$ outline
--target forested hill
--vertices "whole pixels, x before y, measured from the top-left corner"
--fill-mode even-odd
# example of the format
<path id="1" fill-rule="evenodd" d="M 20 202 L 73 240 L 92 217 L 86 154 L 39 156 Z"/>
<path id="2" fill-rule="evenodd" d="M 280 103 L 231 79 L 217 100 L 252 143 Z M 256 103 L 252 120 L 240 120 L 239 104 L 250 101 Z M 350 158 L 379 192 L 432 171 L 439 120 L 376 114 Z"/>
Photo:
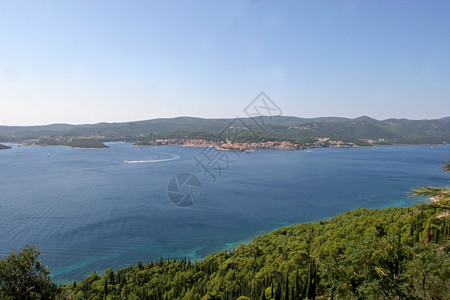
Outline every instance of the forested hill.
<path id="1" fill-rule="evenodd" d="M 385 139 L 392 143 L 409 143 L 413 144 L 450 142 L 450 117 L 433 120 L 417 120 L 397 119 L 377 120 L 367 117 L 361 117 L 353 119 L 333 117 L 305 119 L 305 118 L 279 116 L 270 118 L 257 119 L 258 124 L 251 119 L 240 119 L 244 122 L 233 122 L 233 119 L 207 119 L 187 117 L 182 117 L 167 119 L 156 119 L 143 121 L 119 123 L 103 123 L 88 125 L 79 125 L 57 124 L 42 126 L 31 126 L 27 127 L 13 126 L 0 126 L 0 140 L 9 141 L 46 136 L 100 136 L 106 139 L 138 139 L 156 134 L 162 137 L 175 137 L 182 138 L 188 136 L 194 138 L 207 137 L 221 132 L 231 126 L 237 126 L 244 130 L 250 130 L 271 138 L 283 138 L 290 139 L 316 137 L 344 137 L 371 139 Z"/>
<path id="2" fill-rule="evenodd" d="M 393 208 L 380 210 L 360 209 L 350 211 L 326 221 L 286 227 L 256 238 L 249 244 L 240 246 L 235 251 L 212 254 L 202 261 L 193 263 L 185 259 L 164 260 L 122 269 L 116 272 L 109 268 L 102 276 L 93 274 L 81 282 L 64 287 L 64 295 L 78 299 L 289 299 L 381 299 L 449 299 L 450 281 L 449 228 L 448 219 L 442 216 L 438 208 Z"/>

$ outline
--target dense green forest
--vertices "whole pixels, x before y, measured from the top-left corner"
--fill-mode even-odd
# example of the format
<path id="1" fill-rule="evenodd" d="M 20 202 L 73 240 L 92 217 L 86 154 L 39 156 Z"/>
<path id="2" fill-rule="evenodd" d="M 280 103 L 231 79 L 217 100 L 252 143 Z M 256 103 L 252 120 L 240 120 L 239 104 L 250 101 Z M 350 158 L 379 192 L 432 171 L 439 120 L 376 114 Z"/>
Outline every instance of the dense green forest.
<path id="1" fill-rule="evenodd" d="M 98 140 L 94 139 L 78 139 L 65 144 L 68 146 L 75 148 L 108 148 L 110 147 L 106 145 L 102 142 Z"/>
<path id="2" fill-rule="evenodd" d="M 407 208 L 369 209 L 362 208 L 344 213 L 328 220 L 284 227 L 273 232 L 257 237 L 250 243 L 233 250 L 212 254 L 200 261 L 194 262 L 184 259 L 163 259 L 118 270 L 108 269 L 102 274 L 93 274 L 82 281 L 59 287 L 49 282 L 49 271 L 36 260 L 38 249 L 28 247 L 18 254 L 12 251 L 9 257 L 0 260 L 0 299 L 251 299 L 286 299 L 290 300 L 311 299 L 450 299 L 450 228 L 449 223 L 450 187 L 420 187 L 414 191 L 414 195 L 432 197 L 432 201 Z M 446 163 L 445 169 L 450 172 L 450 164 Z"/>
<path id="3" fill-rule="evenodd" d="M 109 146 L 105 145 L 103 142 L 98 139 L 92 138 L 82 138 L 84 139 L 79 138 L 68 141 L 60 141 L 50 138 L 44 138 L 39 140 L 39 142 L 36 142 L 36 145 L 47 146 L 66 146 L 74 148 L 109 148 Z"/>
<path id="4" fill-rule="evenodd" d="M 286 227 L 256 238 L 250 244 L 240 246 L 235 250 L 213 254 L 201 261 L 193 263 L 188 260 L 164 260 L 122 269 L 116 272 L 109 268 L 102 276 L 93 274 L 81 282 L 70 284 L 62 289 L 65 294 L 77 299 L 236 299 L 304 299 L 334 298 L 339 299 L 397 299 L 450 299 L 446 293 L 450 290 L 449 224 L 445 218 L 436 218 L 440 215 L 439 208 L 394 208 L 379 210 L 360 209 L 348 212 L 326 221 Z"/>
<path id="5" fill-rule="evenodd" d="M 223 132 L 232 129 L 247 133 L 247 137 L 257 141 L 264 139 L 288 140 L 301 143 L 305 140 L 326 137 L 361 143 L 360 139 L 384 139 L 383 143 L 392 144 L 438 144 L 450 142 L 450 117 L 433 120 L 417 120 L 397 119 L 377 120 L 367 117 L 361 117 L 353 119 L 332 117 L 322 118 L 305 118 L 278 116 L 253 119 L 248 118 L 236 119 L 208 119 L 185 117 L 118 123 L 104 123 L 85 125 L 53 124 L 54 125 L 21 127 L 17 126 L 0 126 L 0 141 L 19 142 L 23 140 L 41 137 L 72 136 L 102 136 L 106 141 L 118 140 L 139 141 L 143 142 L 157 138 L 202 138 L 210 140 L 220 139 Z"/>

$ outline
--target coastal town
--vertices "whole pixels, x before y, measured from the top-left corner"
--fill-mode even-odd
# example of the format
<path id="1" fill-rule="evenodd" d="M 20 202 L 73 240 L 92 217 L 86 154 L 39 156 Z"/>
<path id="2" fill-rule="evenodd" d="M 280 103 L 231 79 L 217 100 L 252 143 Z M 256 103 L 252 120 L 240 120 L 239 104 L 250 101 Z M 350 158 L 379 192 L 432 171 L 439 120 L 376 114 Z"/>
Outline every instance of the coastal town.
<path id="1" fill-rule="evenodd" d="M 264 150 L 302 150 L 312 148 L 345 148 L 367 146 L 373 146 L 387 143 L 386 139 L 360 139 L 358 143 L 340 140 L 327 137 L 311 139 L 311 142 L 297 143 L 291 141 L 281 140 L 273 140 L 267 141 L 263 140 L 256 142 L 237 142 L 226 139 L 225 141 L 214 141 L 203 139 L 175 138 L 166 138 L 151 140 L 134 140 L 123 137 L 112 139 L 112 141 L 120 141 L 132 143 L 137 146 L 151 146 L 176 145 L 190 147 L 213 147 L 225 151 L 244 151 L 248 152 Z M 107 137 L 99 135 L 91 136 L 43 136 L 31 139 L 20 140 L 20 144 L 31 146 L 62 145 L 69 145 L 75 141 L 79 143 L 88 142 L 94 140 L 106 142 L 109 141 Z"/>
<path id="2" fill-rule="evenodd" d="M 289 141 L 270 141 L 248 142 L 234 142 L 227 140 L 224 142 L 218 142 L 201 139 L 181 139 L 177 138 L 165 139 L 157 139 L 153 141 L 142 143 L 137 143 L 137 145 L 146 145 L 150 146 L 167 145 L 177 145 L 193 147 L 214 147 L 220 150 L 229 151 L 245 151 L 249 152 L 259 150 L 300 150 L 312 148 L 322 148 L 326 147 L 337 148 L 345 148 L 365 146 L 372 146 L 379 144 L 386 143 L 386 139 L 362 139 L 360 144 L 340 140 L 336 140 L 326 137 L 328 138 L 316 138 L 314 142 L 306 142 L 302 144 Z"/>

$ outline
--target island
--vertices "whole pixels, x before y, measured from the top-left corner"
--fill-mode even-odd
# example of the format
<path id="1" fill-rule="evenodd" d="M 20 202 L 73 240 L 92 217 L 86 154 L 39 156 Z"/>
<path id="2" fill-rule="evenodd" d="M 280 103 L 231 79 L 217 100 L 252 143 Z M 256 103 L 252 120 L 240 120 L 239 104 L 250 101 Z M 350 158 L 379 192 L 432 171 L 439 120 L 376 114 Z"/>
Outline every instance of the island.
<path id="1" fill-rule="evenodd" d="M 31 146 L 67 146 L 73 148 L 99 149 L 106 148 L 110 147 L 106 145 L 96 137 L 75 137 L 77 136 L 61 137 L 60 136 L 54 137 L 44 136 L 40 137 L 31 139 L 20 140 L 20 142 L 26 145 Z"/>
<path id="2" fill-rule="evenodd" d="M 102 142 L 98 140 L 94 139 L 77 139 L 70 142 L 66 143 L 67 146 L 74 148 L 86 148 L 91 149 L 110 148 Z"/>

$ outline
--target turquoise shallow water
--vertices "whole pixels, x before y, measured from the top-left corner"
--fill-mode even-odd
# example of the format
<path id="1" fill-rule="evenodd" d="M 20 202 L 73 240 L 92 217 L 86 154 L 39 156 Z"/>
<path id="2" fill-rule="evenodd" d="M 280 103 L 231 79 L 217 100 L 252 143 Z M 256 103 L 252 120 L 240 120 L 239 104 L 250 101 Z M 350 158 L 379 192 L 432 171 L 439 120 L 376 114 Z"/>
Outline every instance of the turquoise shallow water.
<path id="1" fill-rule="evenodd" d="M 410 205 L 417 201 L 406 194 L 414 187 L 423 184 L 448 185 L 450 177 L 441 170 L 441 162 L 450 159 L 450 146 L 403 146 L 343 149 L 315 149 L 311 151 L 274 151 L 243 153 L 239 156 L 227 152 L 231 162 L 214 183 L 195 162 L 194 157 L 201 158 L 201 148 L 171 146 L 151 147 L 134 147 L 129 144 L 111 143 L 109 149 L 72 149 L 64 147 L 16 147 L 0 151 L 0 256 L 6 256 L 10 248 L 21 248 L 27 243 L 38 246 L 42 253 L 42 261 L 51 267 L 54 282 L 67 282 L 81 279 L 95 271 L 100 272 L 110 267 L 118 268 L 163 257 L 199 259 L 212 252 L 237 246 L 241 242 L 247 242 L 254 236 L 285 225 L 325 219 L 345 211 L 359 207 L 379 208 Z M 166 192 L 167 185 L 173 176 L 181 172 L 193 173 L 200 179 L 203 188 L 200 200 L 195 206 L 180 208 L 169 201 Z M 147 163 L 122 163 L 126 160 Z"/>

